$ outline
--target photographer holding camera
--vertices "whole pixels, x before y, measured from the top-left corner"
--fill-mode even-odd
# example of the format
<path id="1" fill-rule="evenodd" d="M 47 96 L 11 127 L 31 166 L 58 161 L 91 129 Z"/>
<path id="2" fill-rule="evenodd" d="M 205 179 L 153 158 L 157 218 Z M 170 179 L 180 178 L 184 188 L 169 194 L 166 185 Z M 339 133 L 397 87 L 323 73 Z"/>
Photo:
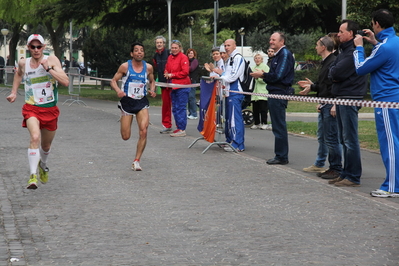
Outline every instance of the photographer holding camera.
<path id="1" fill-rule="evenodd" d="M 354 61 L 357 73 L 362 76 L 370 73 L 370 90 L 373 101 L 399 102 L 399 79 L 398 75 L 399 67 L 399 37 L 397 36 L 393 27 L 394 23 L 394 18 L 392 13 L 385 9 L 381 9 L 372 13 L 372 19 L 371 23 L 373 31 L 368 29 L 364 30 L 364 37 L 360 34 L 355 37 L 354 42 L 356 49 L 354 53 Z M 399 109 L 379 108 L 375 108 L 375 119 L 381 155 L 386 169 L 386 178 L 380 188 L 371 192 L 371 196 L 384 198 L 391 197 L 399 197 L 399 170 L 395 162 L 399 162 L 399 144 L 397 140 L 399 137 Z M 371 55 L 366 58 L 363 46 L 363 38 L 374 45 Z"/>

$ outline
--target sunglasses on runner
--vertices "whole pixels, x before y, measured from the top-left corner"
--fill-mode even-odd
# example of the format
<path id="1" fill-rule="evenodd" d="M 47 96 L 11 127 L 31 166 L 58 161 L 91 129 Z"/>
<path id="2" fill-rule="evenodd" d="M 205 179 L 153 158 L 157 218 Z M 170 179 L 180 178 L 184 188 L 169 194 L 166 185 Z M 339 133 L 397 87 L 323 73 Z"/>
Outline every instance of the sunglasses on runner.
<path id="1" fill-rule="evenodd" d="M 34 45 L 30 45 L 30 48 L 33 50 L 37 48 L 39 50 L 43 48 L 43 46 L 41 45 L 36 46 Z"/>

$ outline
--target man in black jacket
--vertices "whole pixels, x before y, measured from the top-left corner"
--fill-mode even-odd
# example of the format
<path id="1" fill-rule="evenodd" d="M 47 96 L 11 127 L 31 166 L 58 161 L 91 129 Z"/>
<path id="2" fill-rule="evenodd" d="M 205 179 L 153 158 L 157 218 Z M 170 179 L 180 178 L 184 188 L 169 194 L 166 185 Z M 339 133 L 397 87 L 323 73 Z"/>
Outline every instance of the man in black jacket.
<path id="1" fill-rule="evenodd" d="M 168 82 L 164 76 L 164 72 L 167 60 L 170 53 L 169 49 L 165 48 L 166 43 L 166 39 L 162 36 L 157 36 L 155 39 L 156 51 L 153 58 L 154 68 L 156 69 L 157 77 L 159 82 Z M 164 128 L 159 132 L 162 134 L 172 133 L 172 110 L 171 112 L 172 105 L 171 94 L 172 88 L 166 87 L 161 87 L 162 107 L 162 124 Z"/>
<path id="2" fill-rule="evenodd" d="M 349 20 L 344 20 L 340 26 L 338 36 L 341 43 L 339 48 L 340 52 L 335 61 L 330 67 L 329 76 L 333 83 L 332 90 L 333 95 L 339 99 L 343 99 L 362 100 L 367 91 L 367 76 L 360 76 L 357 74 L 353 59 L 353 52 L 355 51 L 354 38 L 359 27 L 356 22 Z M 333 185 L 342 187 L 351 187 L 360 186 L 360 178 L 362 173 L 362 169 L 360 153 L 360 148 L 358 136 L 358 111 L 361 107 L 345 105 L 337 105 L 336 109 L 338 125 L 339 139 L 343 149 L 344 162 L 343 169 L 340 176 L 328 182 Z"/>
<path id="3" fill-rule="evenodd" d="M 334 179 L 340 176 L 342 170 L 341 153 L 341 149 L 338 140 L 338 126 L 336 118 L 336 106 L 333 104 L 327 104 L 322 102 L 316 107 L 319 113 L 318 118 L 318 129 L 317 133 L 319 145 L 316 160 L 313 166 L 302 169 L 306 172 L 318 172 L 318 176 L 324 179 Z M 331 98 L 335 97 L 331 94 L 332 82 L 328 77 L 330 65 L 337 59 L 333 53 L 334 44 L 332 39 L 326 35 L 318 40 L 315 47 L 317 54 L 322 57 L 322 66 L 318 76 L 318 80 L 314 83 L 310 79 L 303 80 L 298 82 L 298 85 L 304 88 L 299 94 L 306 95 L 311 91 L 317 91 L 317 97 Z M 327 171 L 323 168 L 328 154 L 329 168 Z"/>

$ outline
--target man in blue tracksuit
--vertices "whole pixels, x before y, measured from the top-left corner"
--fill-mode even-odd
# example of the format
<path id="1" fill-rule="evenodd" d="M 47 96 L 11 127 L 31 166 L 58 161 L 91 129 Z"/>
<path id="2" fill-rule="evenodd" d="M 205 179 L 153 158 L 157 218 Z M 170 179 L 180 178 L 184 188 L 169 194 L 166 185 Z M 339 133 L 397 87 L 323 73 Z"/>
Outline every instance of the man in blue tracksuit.
<path id="1" fill-rule="evenodd" d="M 399 37 L 397 36 L 393 27 L 394 19 L 392 13 L 387 10 L 381 9 L 372 13 L 372 25 L 373 31 L 368 29 L 364 30 L 366 36 L 357 35 L 354 41 L 356 48 L 353 55 L 356 70 L 359 75 L 365 75 L 370 73 L 370 87 L 372 99 L 376 101 L 395 102 L 399 102 Z M 386 169 L 386 178 L 380 188 L 370 193 L 373 197 L 399 197 L 399 167 L 396 167 L 399 162 L 399 109 L 375 108 L 375 116 L 376 126 L 380 147 L 381 156 Z M 363 46 L 363 38 L 374 45 L 371 55 L 366 58 Z M 379 43 L 376 38 L 380 41 Z"/>
<path id="2" fill-rule="evenodd" d="M 238 151 L 244 151 L 245 149 L 244 140 L 245 128 L 242 115 L 241 104 L 244 98 L 243 94 L 232 92 L 230 92 L 225 104 L 226 112 L 225 118 L 226 120 L 225 132 L 226 138 L 226 142 L 230 143 Z M 229 56 L 225 70 L 221 77 L 223 80 L 227 90 L 242 92 L 242 89 L 239 80 L 243 80 L 245 67 L 245 64 L 243 56 L 239 54 L 236 48 L 236 42 L 232 39 L 227 39 L 224 44 L 226 52 Z M 232 151 L 231 147 L 224 147 L 225 151 Z"/>

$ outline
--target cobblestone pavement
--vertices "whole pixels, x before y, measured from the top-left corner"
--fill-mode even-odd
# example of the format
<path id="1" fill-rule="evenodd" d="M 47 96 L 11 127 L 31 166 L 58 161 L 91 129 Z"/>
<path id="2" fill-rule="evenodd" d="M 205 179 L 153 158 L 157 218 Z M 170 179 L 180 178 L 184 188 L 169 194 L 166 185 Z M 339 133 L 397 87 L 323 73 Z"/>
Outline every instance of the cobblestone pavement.
<path id="1" fill-rule="evenodd" d="M 268 166 L 264 161 L 273 155 L 273 137 L 270 131 L 246 131 L 247 151 L 238 154 L 228 153 L 213 145 L 204 155 L 202 152 L 208 144 L 199 140 L 191 149 L 187 147 L 200 135 L 196 130 L 197 120 L 189 120 L 187 138 L 174 138 L 160 134 L 160 108 L 152 107 L 150 111 L 152 124 L 149 128 L 147 146 L 141 161 L 143 172 L 134 172 L 130 168 L 135 151 L 137 138 L 137 124 L 133 125 L 132 138 L 126 142 L 120 138 L 118 118 L 119 112 L 114 102 L 83 100 L 89 105 L 61 105 L 65 97 L 61 97 L 59 105 L 61 112 L 59 126 L 49 161 L 50 181 L 34 191 L 24 189 L 29 175 L 27 161 L 28 131 L 21 128 L 21 107 L 24 99 L 20 96 L 15 104 L 9 104 L 2 96 L 0 100 L 1 133 L 0 160 L 0 265 L 399 265 L 399 229 L 398 224 L 399 204 L 396 199 L 374 199 L 367 193 L 381 183 L 384 172 L 379 155 L 363 151 L 364 167 L 364 185 L 359 188 L 337 188 L 316 177 L 299 170 L 313 162 L 317 146 L 316 140 L 297 136 L 290 136 L 290 164 L 283 166 Z"/>

